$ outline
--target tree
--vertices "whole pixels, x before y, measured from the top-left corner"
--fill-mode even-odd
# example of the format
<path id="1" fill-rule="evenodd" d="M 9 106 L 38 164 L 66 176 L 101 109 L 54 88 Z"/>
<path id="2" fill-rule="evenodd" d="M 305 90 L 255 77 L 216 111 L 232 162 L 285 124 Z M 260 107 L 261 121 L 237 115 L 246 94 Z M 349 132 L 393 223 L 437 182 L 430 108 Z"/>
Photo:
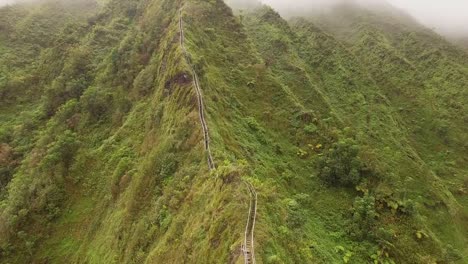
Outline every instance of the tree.
<path id="1" fill-rule="evenodd" d="M 345 139 L 333 144 L 333 145 L 324 155 L 319 158 L 318 163 L 319 177 L 328 184 L 333 185 L 349 187 L 354 187 L 361 181 L 362 177 L 361 171 L 363 166 L 358 156 L 359 148 L 354 140 L 350 139 Z"/>
<path id="2" fill-rule="evenodd" d="M 45 158 L 43 162 L 44 165 L 48 166 L 62 162 L 67 169 L 71 164 L 80 144 L 75 133 L 67 129 L 63 134 L 58 137 L 57 140 L 50 144 L 48 146 L 47 156 Z"/>
<path id="3" fill-rule="evenodd" d="M 375 198 L 367 194 L 363 197 L 357 197 L 354 202 L 352 212 L 352 216 L 350 224 L 350 231 L 351 235 L 359 239 L 365 239 L 370 238 L 374 235 L 374 231 L 376 224 L 378 215 L 375 209 Z"/>
<path id="4" fill-rule="evenodd" d="M 109 92 L 108 92 L 101 88 L 95 87 L 89 87 L 81 98 L 81 104 L 85 113 L 89 113 L 91 118 L 94 120 L 99 120 L 105 116 L 111 109 L 113 102 L 113 95 Z"/>

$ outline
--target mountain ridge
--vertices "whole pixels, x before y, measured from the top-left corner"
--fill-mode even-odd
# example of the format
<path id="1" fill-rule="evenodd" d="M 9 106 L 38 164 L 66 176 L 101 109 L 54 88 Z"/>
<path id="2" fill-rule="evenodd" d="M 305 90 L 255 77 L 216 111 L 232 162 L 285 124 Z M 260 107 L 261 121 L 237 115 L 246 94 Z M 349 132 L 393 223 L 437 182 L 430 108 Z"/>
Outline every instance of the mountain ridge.
<path id="1" fill-rule="evenodd" d="M 246 222 L 253 201 L 243 182 L 252 182 L 258 194 L 257 217 L 255 223 L 255 260 L 259 263 L 432 263 L 462 263 L 467 255 L 465 234 L 467 221 L 466 176 L 466 82 L 468 63 L 466 53 L 418 25 L 407 28 L 399 21 L 368 14 L 347 17 L 352 23 L 343 33 L 314 22 L 314 17 L 286 20 L 268 6 L 237 14 L 222 1 L 170 0 L 129 1 L 112 0 L 95 13 L 93 8 L 64 28 L 62 23 L 38 24 L 38 28 L 56 34 L 37 51 L 19 40 L 33 66 L 23 62 L 0 70 L 8 77 L 0 82 L 1 102 L 0 149 L 2 181 L 0 192 L 0 262 L 97 263 L 243 263 Z M 13 19 L 0 20 L 0 26 L 15 34 L 23 29 Z M 17 58 L 0 53 L 0 61 L 11 66 Z M 207 166 L 207 141 L 217 166 Z M 14 16 L 18 6 L 0 9 L 5 14 Z M 10 38 L 0 38 L 0 49 L 11 45 Z M 52 18 L 60 10 L 43 9 Z M 25 34 L 34 42 L 42 36 Z M 180 10 L 183 5 L 183 36 Z M 57 21 L 67 21 L 66 16 L 58 16 Z M 196 82 L 203 94 L 202 103 Z M 202 113 L 206 124 L 200 125 Z"/>

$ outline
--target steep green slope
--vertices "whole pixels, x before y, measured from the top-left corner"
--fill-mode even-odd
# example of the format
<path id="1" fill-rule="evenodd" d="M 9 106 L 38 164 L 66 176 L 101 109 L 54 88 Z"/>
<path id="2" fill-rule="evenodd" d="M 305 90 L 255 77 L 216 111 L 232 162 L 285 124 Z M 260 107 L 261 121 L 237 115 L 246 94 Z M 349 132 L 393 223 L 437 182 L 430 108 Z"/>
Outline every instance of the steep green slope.
<path id="1" fill-rule="evenodd" d="M 95 6 L 86 1 L 79 1 L 74 4 L 46 4 L 39 6 L 22 6 L 18 5 L 5 7 L 0 10 L 0 68 L 0 95 L 2 99 L 0 107 L 1 111 L 0 136 L 2 144 L 2 149 L 9 149 L 13 147 L 15 151 L 9 151 L 6 159 L 11 161 L 2 164 L 0 180 L 1 184 L 0 195 L 4 194 L 3 190 L 4 184 L 10 180 L 14 171 L 23 157 L 31 148 L 34 140 L 33 138 L 39 127 L 44 125 L 44 115 L 39 109 L 42 104 L 40 99 L 44 91 L 45 83 L 51 81 L 52 76 L 63 67 L 61 60 L 62 52 L 66 48 L 67 40 L 71 45 L 79 35 L 79 31 L 73 34 L 74 30 L 80 28 Z M 53 45 L 54 41 L 62 41 L 64 45 Z"/>
<path id="2" fill-rule="evenodd" d="M 463 211 L 466 207 L 463 190 L 466 165 L 463 117 L 466 113 L 462 106 L 465 99 L 466 84 L 462 84 L 464 76 L 460 76 L 449 84 L 439 84 L 438 95 L 431 95 L 420 89 L 428 86 L 429 76 L 446 74 L 445 61 L 436 59 L 439 66 L 435 72 L 424 60 L 418 60 L 417 69 L 409 60 L 414 58 L 406 58 L 384 38 L 374 39 L 376 32 L 361 25 L 357 26 L 362 35 L 353 38 L 358 39 L 356 46 L 348 47 L 347 43 L 343 44 L 305 20 L 292 21 L 292 30 L 272 11 L 263 8 L 243 20 L 266 60 L 273 61 L 271 68 L 280 69 L 277 73 L 292 76 L 292 71 L 284 70 L 287 65 L 297 61 L 296 51 L 304 62 L 306 72 L 330 104 L 336 115 L 346 126 L 352 127 L 359 143 L 368 151 L 362 161 L 371 164 L 379 175 L 378 181 L 367 187 L 376 199 L 379 216 L 379 227 L 389 233 L 402 233 L 397 237 L 384 239 L 380 233 L 376 242 L 382 250 L 389 252 L 393 258 L 410 263 L 426 261 L 430 258 L 451 260 L 460 259 L 444 255 L 445 247 L 449 250 L 454 246 L 463 252 L 466 241 L 466 217 Z M 421 216 L 417 214 L 409 218 L 394 212 L 393 203 L 398 207 L 414 200 Z M 417 118 L 430 126 L 441 120 L 451 123 L 450 136 L 433 127 L 422 129 L 413 121 Z M 433 233 L 432 244 L 421 245 L 414 234 L 425 227 Z M 441 50 L 462 56 L 451 60 L 466 63 L 462 53 L 435 37 Z M 423 104 L 430 102 L 429 98 L 438 98 L 439 108 L 425 108 Z M 425 216 L 442 215 L 449 212 L 454 220 L 449 222 L 443 217 L 424 220 Z M 412 43 L 411 47 L 428 48 L 423 40 L 419 39 Z M 454 103 L 454 108 L 442 103 L 442 93 Z M 444 202 L 446 208 L 435 208 L 430 204 Z M 295 89 L 311 89 L 304 85 L 294 85 Z M 456 65 L 456 72 L 463 72 L 465 67 Z M 269 43 L 279 43 L 269 51 Z M 427 74 L 423 77 L 416 78 L 420 71 Z M 439 156 L 441 148 L 445 149 L 445 156 Z M 424 158 L 430 155 L 435 159 L 429 161 Z M 449 96 L 448 90 L 457 94 L 453 97 Z M 449 117 L 442 114 L 449 111 L 453 114 Z M 415 32 L 428 38 L 432 35 Z M 447 75 L 439 80 L 450 80 Z M 355 244 L 352 251 L 359 250 Z M 446 223 L 445 228 L 441 229 L 442 223 Z M 436 253 L 439 246 L 443 251 Z M 460 100 L 458 106 L 454 100 Z M 387 34 L 388 30 L 380 29 Z M 316 209 L 315 214 L 321 213 Z"/>
<path id="3" fill-rule="evenodd" d="M 418 234 L 432 231 L 432 227 L 417 214 L 412 215 L 412 208 L 442 200 L 455 216 L 461 208 L 458 203 L 428 166 L 421 166 L 421 161 L 410 142 L 401 116 L 394 112 L 383 92 L 366 68 L 351 66 L 358 63 L 360 58 L 328 36 L 332 43 L 326 43 L 334 53 L 339 53 L 335 58 L 329 59 L 328 67 L 319 71 L 312 65 L 300 61 L 288 43 L 298 42 L 304 39 L 293 39 L 287 31 L 287 25 L 276 15 L 269 12 L 261 18 L 270 22 L 265 29 L 259 23 L 251 25 L 248 35 L 252 38 L 263 59 L 250 73 L 254 77 L 246 71 L 226 84 L 231 90 L 223 92 L 224 98 L 230 92 L 244 104 L 249 106 L 244 114 L 258 123 L 275 142 L 275 153 L 267 149 L 269 144 L 255 145 L 256 156 L 260 158 L 262 164 L 254 163 L 256 177 L 261 179 L 267 175 L 269 179 L 282 175 L 294 178 L 288 182 L 264 182 L 258 191 L 268 196 L 272 187 L 277 189 L 278 199 L 269 198 L 269 207 L 263 214 L 273 216 L 284 206 L 291 207 L 282 218 L 259 220 L 258 231 L 261 235 L 263 230 L 282 228 L 270 232 L 269 242 L 264 243 L 262 235 L 257 236 L 257 243 L 262 245 L 257 251 L 263 254 L 262 259 L 278 260 L 294 262 L 329 261 L 340 256 L 331 248 L 309 249 L 310 243 L 320 245 L 344 243 L 351 236 L 347 231 L 340 234 L 338 243 L 331 238 L 317 238 L 319 232 L 328 233 L 350 228 L 346 221 L 341 221 L 341 226 L 328 226 L 320 212 L 329 214 L 332 207 L 335 217 L 347 217 L 346 210 L 352 202 L 349 196 L 347 205 L 339 205 L 335 199 L 321 209 L 317 204 L 313 205 L 309 195 L 320 182 L 300 175 L 314 174 L 312 164 L 316 158 L 306 149 L 320 144 L 327 147 L 340 138 L 356 137 L 362 149 L 361 158 L 366 168 L 362 176 L 370 178 L 359 187 L 365 194 L 369 188 L 377 200 L 376 208 L 383 207 L 377 212 L 382 215 L 374 226 L 376 239 L 369 239 L 370 247 L 365 248 L 350 240 L 345 246 L 354 252 L 356 261 L 368 260 L 377 252 L 389 253 L 394 258 L 411 262 L 434 258 L 449 260 L 460 258 L 451 254 L 452 246 L 438 241 L 443 234 L 435 234 L 423 245 L 419 245 Z M 199 33 L 206 40 L 197 42 L 198 53 L 205 46 L 209 47 L 199 60 L 208 64 L 207 74 L 214 74 L 207 80 L 213 82 L 220 77 L 226 78 L 226 74 L 215 75 L 215 69 L 208 68 L 213 62 L 217 62 L 216 70 L 225 69 L 224 73 L 230 70 L 231 76 L 240 71 L 243 61 L 236 63 L 238 56 L 230 56 L 236 53 L 239 46 L 246 54 L 249 49 L 241 42 L 237 42 L 234 38 L 223 41 L 226 33 L 214 26 Z M 446 232 L 455 239 L 456 247 L 463 250 L 464 236 L 456 230 L 464 223 L 457 220 L 449 225 L 456 228 Z M 262 108 L 263 97 L 262 91 L 266 89 L 275 100 L 268 103 L 267 109 L 276 108 L 272 117 L 268 110 L 260 115 L 254 111 Z M 245 85 L 256 92 L 255 105 L 250 105 L 249 91 L 235 88 L 243 77 Z M 320 190 L 322 198 L 344 194 L 342 190 Z M 226 25 L 225 18 L 216 21 L 217 16 L 210 13 L 209 20 L 218 22 L 214 25 Z M 246 135 L 235 140 L 245 146 L 251 146 Z M 286 160 L 289 168 L 278 165 L 280 160 Z M 337 73 L 332 65 L 336 65 L 338 61 L 342 65 Z M 403 233 L 399 239 L 390 238 L 392 234 Z M 226 86 L 220 81 L 215 87 L 219 90 Z M 340 135 L 336 128 L 344 129 L 346 135 Z M 298 52 L 306 52 L 310 47 L 301 47 Z M 211 38 L 217 45 L 208 44 L 206 39 Z M 242 119 L 228 118 L 242 125 Z M 356 224 L 362 229 L 365 225 L 358 220 Z M 249 18 L 243 17 L 246 24 L 252 23 Z M 230 115 L 225 111 L 215 111 L 226 116 Z M 380 238 L 385 234 L 390 235 L 387 240 Z M 227 129 L 232 133 L 239 129 L 233 128 Z M 294 227 L 294 216 L 299 224 Z M 221 63 L 219 54 L 226 59 Z M 227 134 L 222 136 L 222 140 L 229 138 Z M 414 179 L 408 179 L 407 175 L 413 175 Z M 346 126 L 352 127 L 355 131 L 350 131 Z M 293 236 L 296 243 L 290 243 Z M 216 105 L 221 105 L 221 101 L 216 101 Z M 243 157 L 249 157 L 249 153 L 245 153 Z M 362 201 L 357 196 L 356 203 Z M 321 85 L 325 90 L 316 88 Z M 432 198 L 428 193 L 436 194 Z M 354 82 L 353 90 L 349 87 Z M 425 212 L 429 215 L 435 211 Z M 315 217 L 319 219 L 306 220 Z M 272 158 L 279 156 L 279 160 Z"/>
<path id="4" fill-rule="evenodd" d="M 430 210 L 425 211 L 429 215 L 440 215 L 441 217 L 428 217 L 427 223 L 441 240 L 445 240 L 447 244 L 455 245 L 466 254 L 466 213 L 466 195 L 464 190 L 466 185 L 466 113 L 467 91 L 466 72 L 468 60 L 466 54 L 439 37 L 427 31 L 410 32 L 401 27 L 399 32 L 390 32 L 382 28 L 378 26 L 364 27 L 366 31 L 360 30 L 355 31 L 360 35 L 361 42 L 353 47 L 382 87 L 386 88 L 388 97 L 399 110 L 408 129 L 408 134 L 411 144 L 416 150 L 424 165 L 430 168 L 432 173 L 437 176 L 437 183 L 433 183 L 436 191 L 444 190 L 444 196 L 451 197 L 445 203 L 451 216 L 448 225 L 444 209 Z"/>
<path id="5" fill-rule="evenodd" d="M 414 25 L 410 25 L 393 20 L 383 21 L 375 15 L 364 18 L 348 17 L 349 24 L 360 26 L 352 27 L 350 31 L 354 36 L 348 44 L 369 70 L 392 102 L 399 110 L 410 130 L 408 132 L 412 139 L 413 146 L 418 149 L 419 154 L 438 175 L 449 180 L 463 181 L 463 170 L 466 170 L 466 131 L 465 127 L 466 119 L 466 102 L 468 97 L 466 80 L 467 76 L 466 72 L 468 60 L 467 54 L 427 29 L 415 30 Z"/>
<path id="6" fill-rule="evenodd" d="M 145 260 L 158 263 L 168 259 L 174 262 L 216 262 L 220 259 L 237 259 L 240 254 L 240 244 L 248 207 L 248 194 L 237 178 L 236 170 L 227 165 L 220 167 L 220 172 L 210 175 L 205 164 L 195 96 L 189 71 L 179 44 L 178 11 L 182 3 L 171 1 L 126 2 L 113 1 L 97 15 L 90 19 L 86 27 L 72 32 L 81 35 L 79 39 L 70 39 L 71 46 L 64 46 L 61 38 L 52 43 L 54 49 L 43 52 L 45 60 L 54 57 L 64 65 L 57 65 L 57 70 L 41 69 L 50 79 L 45 80 L 40 88 L 44 95 L 34 110 L 40 116 L 32 118 L 36 122 L 46 122 L 45 126 L 34 127 L 33 136 L 29 135 L 31 154 L 25 156 L 20 166 L 13 171 L 14 175 L 1 206 L 1 255 L 4 262 L 27 263 L 32 260 L 62 263 L 65 259 L 79 263 L 140 263 Z M 6 137 L 14 139 L 6 143 L 16 150 L 22 146 L 14 142 L 21 134 L 11 130 L 14 126 L 13 122 L 5 125 Z M 215 175 L 228 177 L 224 181 L 235 181 L 226 187 Z M 11 104 L 20 102 L 20 97 Z"/>
<path id="7" fill-rule="evenodd" d="M 414 26 L 407 31 L 359 22 L 346 29 L 350 41 L 344 42 L 335 30 L 319 27 L 304 18 L 287 22 L 269 8 L 262 8 L 237 18 L 222 0 L 111 0 L 99 8 L 86 2 L 74 14 L 40 4 L 33 9 L 19 6 L 0 9 L 0 28 L 8 28 L 8 35 L 0 36 L 0 49 L 9 51 L 0 56 L 6 78 L 1 79 L 0 140 L 1 183 L 0 210 L 0 263 L 243 263 L 241 247 L 249 206 L 249 193 L 243 181 L 251 182 L 258 193 L 258 212 L 254 240 L 256 261 L 262 263 L 462 263 L 466 252 L 467 201 L 466 194 L 466 132 L 462 116 L 466 119 L 465 55 L 445 41 Z M 204 113 L 210 136 L 210 147 L 217 168 L 211 172 L 208 167 L 192 66 L 198 77 L 205 107 Z M 181 44 L 180 14 L 182 18 L 188 59 Z M 39 12 L 44 23 L 26 22 L 34 12 Z M 33 33 L 24 31 L 24 22 L 37 26 Z M 25 50 L 31 50 L 26 57 L 18 56 Z M 21 40 L 7 37 L 23 34 Z M 46 32 L 47 36 L 38 35 L 38 30 Z"/>

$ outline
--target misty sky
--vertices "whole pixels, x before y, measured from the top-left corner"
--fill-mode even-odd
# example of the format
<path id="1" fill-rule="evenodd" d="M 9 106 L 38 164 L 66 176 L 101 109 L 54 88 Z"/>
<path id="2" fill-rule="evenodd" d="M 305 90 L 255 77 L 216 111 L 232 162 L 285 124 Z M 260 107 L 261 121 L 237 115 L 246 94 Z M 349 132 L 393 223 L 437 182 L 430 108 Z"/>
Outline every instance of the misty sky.
<path id="1" fill-rule="evenodd" d="M 468 34 L 468 0 L 388 0 L 394 5 L 405 9 L 422 22 L 432 27 L 436 27 L 439 31 L 451 32 L 455 33 L 461 31 Z"/>
<path id="2" fill-rule="evenodd" d="M 462 32 L 468 36 L 468 0 L 385 0 L 393 5 L 402 8 L 426 25 L 442 33 L 457 33 Z M 319 5 L 323 5 L 331 3 L 335 1 L 361 1 L 374 2 L 385 1 L 383 0 L 260 0 L 263 2 L 270 5 L 279 11 L 283 8 L 292 6 L 299 7 L 311 7 Z M 6 4 L 12 3 L 16 0 L 0 0 L 0 6 Z"/>
<path id="3" fill-rule="evenodd" d="M 430 27 L 433 28 L 442 33 L 449 33 L 449 34 L 462 32 L 468 35 L 468 0 L 386 0 L 391 4 L 405 10 L 421 22 Z M 280 11 L 284 8 L 287 8 L 293 6 L 314 7 L 320 5 L 328 5 L 339 0 L 265 0 L 261 1 L 269 5 Z M 375 3 L 380 1 L 378 0 L 356 0 L 359 2 Z"/>

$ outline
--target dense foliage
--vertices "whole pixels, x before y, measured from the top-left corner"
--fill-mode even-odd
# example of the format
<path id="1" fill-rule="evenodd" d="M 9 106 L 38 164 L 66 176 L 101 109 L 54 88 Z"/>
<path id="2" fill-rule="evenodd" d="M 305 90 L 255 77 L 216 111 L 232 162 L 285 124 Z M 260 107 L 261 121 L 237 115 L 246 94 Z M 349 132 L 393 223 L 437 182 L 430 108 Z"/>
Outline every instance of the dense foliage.
<path id="1" fill-rule="evenodd" d="M 467 138 L 468 54 L 395 10 L 383 11 L 378 14 L 352 5 L 339 6 L 326 16 L 298 18 L 287 21 L 272 9 L 254 4 L 255 10 L 233 12 L 222 0 L 119 0 L 101 1 L 82 0 L 43 2 L 0 7 L 0 263 L 202 263 L 243 263 L 240 247 L 248 211 L 249 196 L 242 179 L 251 182 L 259 194 L 255 246 L 258 263 L 463 263 L 468 256 L 466 234 L 468 226 Z M 182 5 L 186 44 L 203 92 L 212 151 L 219 168 L 210 173 L 206 164 L 196 93 L 192 85 L 193 77 L 180 45 L 179 12 Z M 332 23 L 328 17 L 341 17 Z"/>
<path id="2" fill-rule="evenodd" d="M 358 157 L 359 149 L 355 142 L 348 139 L 347 140 L 343 140 L 333 144 L 331 148 L 325 153 L 324 157 L 320 158 L 318 163 L 319 177 L 332 186 L 344 186 L 353 187 L 359 184 L 362 177 L 361 173 L 362 167 L 361 163 Z"/>

